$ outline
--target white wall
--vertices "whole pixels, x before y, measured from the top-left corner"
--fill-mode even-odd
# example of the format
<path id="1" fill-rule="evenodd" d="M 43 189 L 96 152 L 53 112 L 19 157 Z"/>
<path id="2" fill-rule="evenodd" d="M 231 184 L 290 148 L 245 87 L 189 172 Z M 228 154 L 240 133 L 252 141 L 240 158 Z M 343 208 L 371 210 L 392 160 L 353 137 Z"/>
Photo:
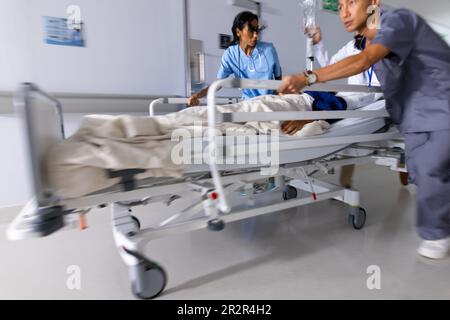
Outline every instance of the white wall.
<path id="1" fill-rule="evenodd" d="M 302 29 L 303 14 L 298 0 L 262 0 L 262 23 L 268 25 L 268 29 L 264 30 L 262 34 L 262 41 L 274 42 L 279 55 L 284 74 L 296 73 L 305 70 L 306 41 Z M 228 0 L 189 0 L 189 13 L 191 38 L 204 41 L 204 47 L 206 55 L 206 66 L 207 82 L 210 83 L 215 79 L 222 54 L 225 50 L 219 49 L 219 33 L 231 34 L 231 28 L 235 14 L 247 9 L 231 6 Z M 322 28 L 325 44 L 331 53 L 335 52 L 351 39 L 351 35 L 345 32 L 336 14 L 318 11 L 318 21 Z"/>
<path id="2" fill-rule="evenodd" d="M 29 26 L 26 13 L 28 10 L 26 0 L 0 0 L 0 90 L 11 90 L 15 89 L 17 83 L 31 80 L 31 54 L 30 56 L 31 47 L 28 40 L 29 32 Z"/>
<path id="3" fill-rule="evenodd" d="M 32 81 L 37 83 L 47 91 L 56 92 L 120 94 L 168 95 L 185 95 L 185 78 L 183 18 L 183 3 L 179 0 L 166 0 L 162 1 L 144 0 L 0 0 L 0 90 L 13 91 L 21 81 Z M 79 5 L 86 30 L 87 48 L 48 45 L 44 43 L 44 33 L 43 16 L 67 17 L 66 8 L 73 4 Z"/>

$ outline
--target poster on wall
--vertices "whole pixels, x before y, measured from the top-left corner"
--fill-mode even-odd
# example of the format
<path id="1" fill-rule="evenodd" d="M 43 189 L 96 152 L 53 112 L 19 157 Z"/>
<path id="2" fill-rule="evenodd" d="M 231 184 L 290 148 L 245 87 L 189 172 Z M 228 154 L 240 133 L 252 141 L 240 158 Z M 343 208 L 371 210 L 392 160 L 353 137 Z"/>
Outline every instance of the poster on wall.
<path id="1" fill-rule="evenodd" d="M 83 34 L 83 24 L 81 23 L 75 27 L 69 27 L 68 23 L 68 19 L 64 18 L 50 17 L 44 17 L 45 35 L 45 43 L 52 45 L 74 46 L 77 47 L 85 47 L 85 42 Z"/>

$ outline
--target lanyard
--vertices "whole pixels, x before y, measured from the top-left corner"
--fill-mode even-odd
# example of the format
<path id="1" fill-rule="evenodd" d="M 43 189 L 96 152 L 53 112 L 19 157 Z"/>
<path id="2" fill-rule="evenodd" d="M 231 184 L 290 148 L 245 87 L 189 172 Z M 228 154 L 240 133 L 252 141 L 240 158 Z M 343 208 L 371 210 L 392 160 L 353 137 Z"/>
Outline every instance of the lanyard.
<path id="1" fill-rule="evenodd" d="M 372 80 L 374 72 L 374 67 L 372 64 L 372 66 L 368 71 L 369 83 L 368 87 L 371 88 Z"/>

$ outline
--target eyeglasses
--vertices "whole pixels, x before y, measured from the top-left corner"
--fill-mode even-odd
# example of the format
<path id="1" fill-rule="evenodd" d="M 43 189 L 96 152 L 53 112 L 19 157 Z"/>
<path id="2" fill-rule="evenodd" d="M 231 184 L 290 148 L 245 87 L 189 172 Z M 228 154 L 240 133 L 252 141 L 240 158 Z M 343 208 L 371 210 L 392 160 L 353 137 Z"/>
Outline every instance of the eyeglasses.
<path id="1" fill-rule="evenodd" d="M 248 24 L 247 27 L 248 25 L 248 31 L 251 33 L 258 33 L 256 34 L 262 33 L 260 32 L 264 30 L 264 27 L 260 28 L 259 27 L 259 26 L 256 27 L 252 25 Z"/>

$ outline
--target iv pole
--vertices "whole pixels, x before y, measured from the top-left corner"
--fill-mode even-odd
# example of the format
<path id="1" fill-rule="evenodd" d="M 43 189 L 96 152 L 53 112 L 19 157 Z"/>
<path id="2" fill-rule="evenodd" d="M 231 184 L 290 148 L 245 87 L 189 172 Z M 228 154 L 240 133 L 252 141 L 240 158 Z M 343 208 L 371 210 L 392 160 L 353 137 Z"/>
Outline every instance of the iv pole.
<path id="1" fill-rule="evenodd" d="M 313 50 L 313 41 L 312 37 L 314 32 L 316 28 L 315 13 L 316 15 L 316 0 L 301 0 L 299 4 L 303 7 L 304 17 L 304 30 L 306 30 L 306 37 L 307 35 L 306 42 L 306 70 L 313 70 L 314 66 L 314 59 L 315 61 Z"/>

